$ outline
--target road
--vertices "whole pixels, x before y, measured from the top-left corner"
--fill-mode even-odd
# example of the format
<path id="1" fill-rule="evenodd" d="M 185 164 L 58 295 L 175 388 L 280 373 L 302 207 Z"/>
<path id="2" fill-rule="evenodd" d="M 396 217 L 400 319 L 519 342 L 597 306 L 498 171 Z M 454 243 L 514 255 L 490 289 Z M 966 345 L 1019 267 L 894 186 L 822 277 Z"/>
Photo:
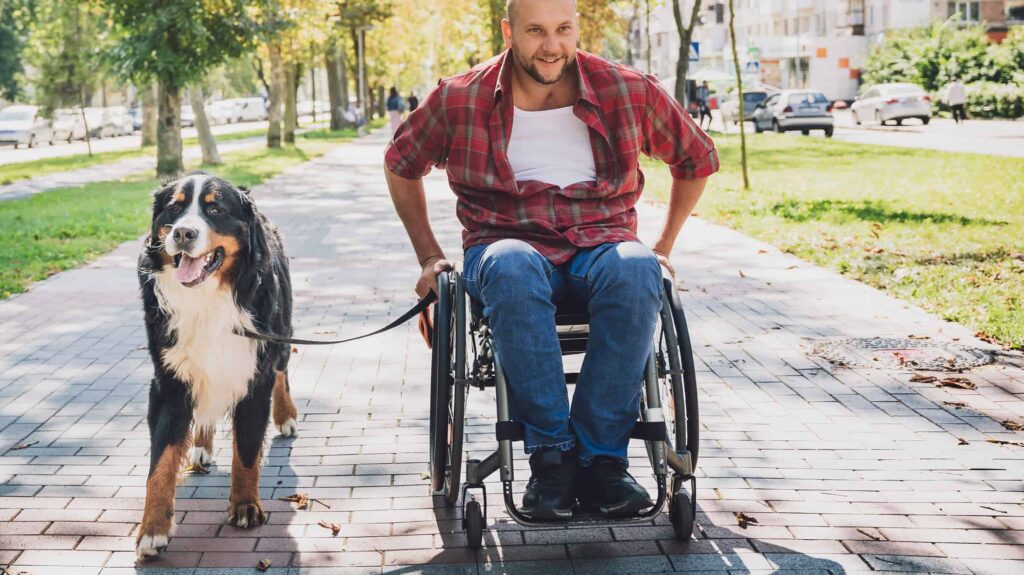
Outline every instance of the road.
<path id="1" fill-rule="evenodd" d="M 960 126 L 948 119 L 934 118 L 926 127 L 913 119 L 903 126 L 880 126 L 874 123 L 857 126 L 848 111 L 840 110 L 835 113 L 836 127 L 833 139 L 855 143 L 961 152 L 970 152 L 1013 157 L 1024 157 L 1024 121 L 969 120 Z M 712 130 L 723 130 L 722 122 L 716 110 L 712 124 Z M 738 127 L 728 126 L 727 133 L 738 133 Z M 822 132 L 812 132 L 812 137 L 822 137 Z M 753 125 L 748 123 L 751 133 Z M 789 135 L 800 136 L 798 132 Z"/>

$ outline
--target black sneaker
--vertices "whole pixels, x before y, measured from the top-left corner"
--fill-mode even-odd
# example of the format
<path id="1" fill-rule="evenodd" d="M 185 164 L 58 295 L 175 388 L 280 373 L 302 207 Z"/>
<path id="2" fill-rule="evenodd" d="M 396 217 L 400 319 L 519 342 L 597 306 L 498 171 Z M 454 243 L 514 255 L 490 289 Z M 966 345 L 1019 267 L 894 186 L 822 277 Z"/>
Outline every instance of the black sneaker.
<path id="1" fill-rule="evenodd" d="M 571 517 L 575 499 L 573 492 L 573 486 L 577 468 L 576 451 L 563 452 L 557 449 L 546 449 L 534 453 L 530 457 L 531 476 L 526 487 L 520 512 L 524 515 L 533 519 L 562 519 Z"/>
<path id="2" fill-rule="evenodd" d="M 578 468 L 576 485 L 576 494 L 582 507 L 586 510 L 596 510 L 610 516 L 627 516 L 636 515 L 642 510 L 653 506 L 654 504 L 645 488 L 638 484 L 634 478 L 627 472 L 625 464 L 616 458 L 598 456 L 590 466 Z"/>

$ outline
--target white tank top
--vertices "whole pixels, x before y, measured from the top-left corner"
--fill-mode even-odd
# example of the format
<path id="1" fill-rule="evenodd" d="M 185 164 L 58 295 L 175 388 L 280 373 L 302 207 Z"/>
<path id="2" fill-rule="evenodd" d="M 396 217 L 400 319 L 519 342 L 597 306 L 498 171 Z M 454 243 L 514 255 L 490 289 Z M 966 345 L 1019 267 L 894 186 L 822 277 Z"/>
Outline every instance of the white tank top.
<path id="1" fill-rule="evenodd" d="M 574 183 L 596 181 L 596 170 L 589 133 L 588 126 L 574 114 L 572 106 L 539 111 L 525 111 L 515 107 L 512 132 L 507 153 L 516 181 L 539 181 L 565 188 Z"/>

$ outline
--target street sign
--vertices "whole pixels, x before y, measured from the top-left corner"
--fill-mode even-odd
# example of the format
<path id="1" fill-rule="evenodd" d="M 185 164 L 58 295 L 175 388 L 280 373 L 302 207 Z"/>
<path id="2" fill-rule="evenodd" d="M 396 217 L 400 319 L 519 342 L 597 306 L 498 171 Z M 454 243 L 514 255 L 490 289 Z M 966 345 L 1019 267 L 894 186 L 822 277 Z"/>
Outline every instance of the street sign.
<path id="1" fill-rule="evenodd" d="M 751 61 L 746 63 L 745 70 L 748 73 L 758 73 L 760 70 L 760 61 Z"/>
<path id="2" fill-rule="evenodd" d="M 689 57 L 689 62 L 698 62 L 700 58 L 699 42 L 693 41 L 691 43 L 691 47 Z"/>

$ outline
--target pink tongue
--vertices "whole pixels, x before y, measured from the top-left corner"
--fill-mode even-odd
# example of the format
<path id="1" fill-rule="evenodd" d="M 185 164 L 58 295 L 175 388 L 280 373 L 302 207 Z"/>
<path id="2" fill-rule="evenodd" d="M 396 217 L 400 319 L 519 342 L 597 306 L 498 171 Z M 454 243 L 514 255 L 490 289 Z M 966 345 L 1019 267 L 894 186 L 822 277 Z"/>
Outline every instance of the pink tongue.
<path id="1" fill-rule="evenodd" d="M 185 284 L 193 282 L 201 276 L 205 262 L 203 259 L 196 259 L 182 253 L 180 262 L 175 272 L 176 278 L 180 283 Z"/>

